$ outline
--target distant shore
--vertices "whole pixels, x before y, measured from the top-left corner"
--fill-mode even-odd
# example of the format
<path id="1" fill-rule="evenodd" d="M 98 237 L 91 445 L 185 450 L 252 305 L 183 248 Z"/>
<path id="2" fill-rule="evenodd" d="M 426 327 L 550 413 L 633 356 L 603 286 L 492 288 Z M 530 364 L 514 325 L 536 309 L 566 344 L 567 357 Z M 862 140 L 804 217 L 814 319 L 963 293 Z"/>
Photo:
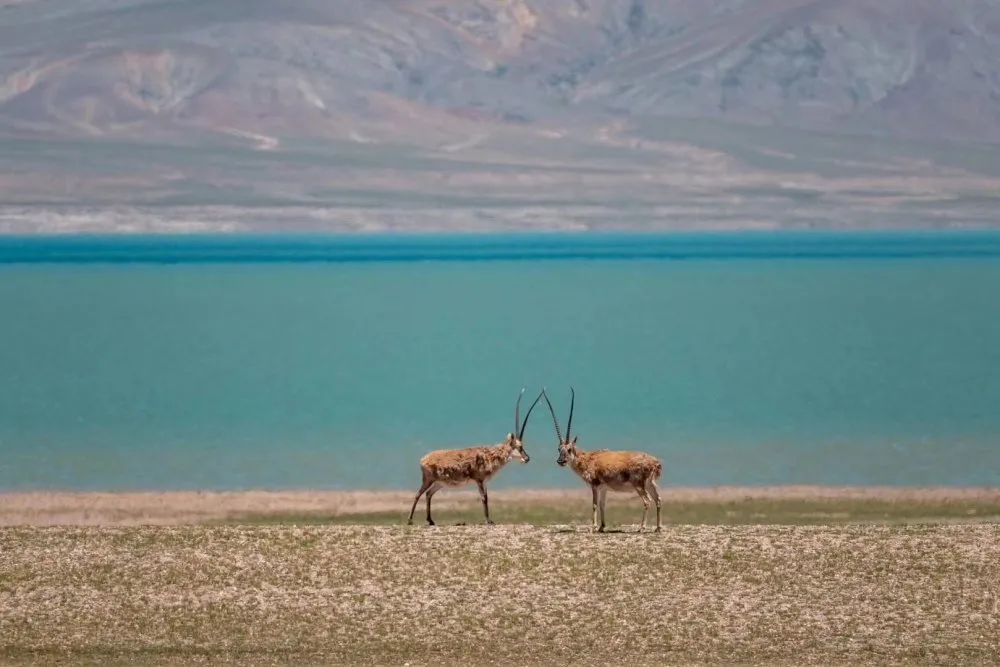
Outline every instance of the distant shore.
<path id="1" fill-rule="evenodd" d="M 413 490 L 373 490 L 207 491 L 149 491 L 103 492 L 49 491 L 0 492 L 0 526 L 100 526 L 208 524 L 229 523 L 389 524 L 402 522 L 415 496 Z M 772 486 L 768 487 L 669 487 L 662 490 L 665 521 L 676 523 L 727 524 L 777 523 L 790 524 L 1000 521 L 1000 487 L 870 487 Z M 535 524 L 589 522 L 590 496 L 585 487 L 565 489 L 502 489 L 491 492 L 491 508 L 499 522 Z M 434 515 L 439 521 L 469 523 L 481 521 L 481 509 L 475 489 L 444 490 L 434 498 Z M 637 497 L 630 494 L 609 495 L 612 516 L 629 524 L 637 521 L 641 506 Z M 416 518 L 423 522 L 424 505 L 421 500 Z"/>

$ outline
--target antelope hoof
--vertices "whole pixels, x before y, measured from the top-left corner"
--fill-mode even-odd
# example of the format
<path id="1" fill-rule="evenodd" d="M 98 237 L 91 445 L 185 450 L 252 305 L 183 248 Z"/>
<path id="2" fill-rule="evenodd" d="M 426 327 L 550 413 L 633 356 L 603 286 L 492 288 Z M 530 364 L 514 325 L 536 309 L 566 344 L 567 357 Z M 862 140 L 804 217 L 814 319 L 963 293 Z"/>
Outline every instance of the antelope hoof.
<path id="1" fill-rule="evenodd" d="M 603 525 L 598 528 L 597 532 L 602 533 L 606 532 L 605 531 L 605 526 Z"/>
<path id="2" fill-rule="evenodd" d="M 409 521 L 408 519 L 407 525 L 411 526 L 413 525 L 413 521 L 411 518 Z"/>
<path id="3" fill-rule="evenodd" d="M 434 526 L 436 525 L 434 521 L 432 520 L 428 520 L 428 526 Z"/>
<path id="4" fill-rule="evenodd" d="M 496 524 L 495 523 L 492 519 L 487 519 L 486 521 L 486 525 L 492 526 Z"/>

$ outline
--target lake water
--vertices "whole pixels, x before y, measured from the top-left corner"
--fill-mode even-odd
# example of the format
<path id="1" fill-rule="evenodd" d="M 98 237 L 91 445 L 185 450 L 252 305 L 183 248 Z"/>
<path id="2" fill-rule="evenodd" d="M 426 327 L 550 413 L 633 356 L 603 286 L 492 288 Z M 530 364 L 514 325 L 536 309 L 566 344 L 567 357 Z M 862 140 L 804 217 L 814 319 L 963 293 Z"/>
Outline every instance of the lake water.
<path id="1" fill-rule="evenodd" d="M 640 448 L 663 458 L 666 485 L 779 484 L 1000 485 L 1000 234 L 761 234 L 633 236 L 269 237 L 0 238 L 0 489 L 414 488 L 419 484 L 418 458 L 429 449 L 498 442 L 512 428 L 514 399 L 523 385 L 529 401 L 544 384 L 564 413 L 571 383 L 578 393 L 574 430 L 583 448 Z M 533 462 L 504 470 L 497 485 L 541 487 L 579 485 L 572 473 L 555 465 L 555 434 L 544 404 L 528 425 L 525 441 Z"/>

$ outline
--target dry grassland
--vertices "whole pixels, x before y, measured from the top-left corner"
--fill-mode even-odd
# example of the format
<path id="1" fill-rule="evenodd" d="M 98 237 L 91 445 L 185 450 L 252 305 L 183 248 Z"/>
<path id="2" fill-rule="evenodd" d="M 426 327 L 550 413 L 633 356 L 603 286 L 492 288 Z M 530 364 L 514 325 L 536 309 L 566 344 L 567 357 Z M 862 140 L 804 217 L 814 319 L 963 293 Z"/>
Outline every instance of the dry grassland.
<path id="1" fill-rule="evenodd" d="M 404 491 L 249 491 L 227 492 L 41 492 L 0 493 L 0 526 L 92 525 L 97 526 L 212 524 L 299 524 L 396 525 L 404 522 L 416 489 Z M 1000 488 L 924 488 L 783 486 L 775 487 L 662 488 L 664 522 L 676 524 L 768 524 L 799 525 L 866 522 L 873 523 L 1000 521 Z M 591 492 L 582 485 L 570 490 L 490 490 L 491 510 L 497 522 L 544 526 L 563 523 L 590 523 Z M 444 490 L 434 497 L 434 513 L 438 523 L 481 522 L 484 516 L 475 490 Z M 608 494 L 611 521 L 637 523 L 642 505 L 635 494 Z M 424 508 L 422 500 L 415 518 L 423 522 Z"/>
<path id="2" fill-rule="evenodd" d="M 969 507 L 988 516 L 991 495 L 931 500 L 926 494 L 895 502 L 897 523 L 825 525 L 668 525 L 662 534 L 623 532 L 592 534 L 579 525 L 442 526 L 316 525 L 337 515 L 318 507 L 303 525 L 244 525 L 7 527 L 0 529 L 0 663 L 144 663 L 533 664 L 792 663 L 797 664 L 1000 663 L 1000 522 L 970 522 Z M 821 503 L 839 513 L 874 500 L 837 490 L 824 500 L 787 491 L 768 500 L 794 518 L 800 503 Z M 950 504 L 958 514 L 939 516 L 937 523 L 914 523 L 907 518 Z M 612 520 L 636 520 L 638 502 L 612 508 Z M 1 515 L 12 517 L 11 496 L 0 496 Z M 705 516 L 724 516 L 709 501 Z M 452 517 L 479 510 L 455 506 Z M 721 507 L 741 503 L 726 495 Z M 396 521 L 408 507 L 391 509 Z"/>

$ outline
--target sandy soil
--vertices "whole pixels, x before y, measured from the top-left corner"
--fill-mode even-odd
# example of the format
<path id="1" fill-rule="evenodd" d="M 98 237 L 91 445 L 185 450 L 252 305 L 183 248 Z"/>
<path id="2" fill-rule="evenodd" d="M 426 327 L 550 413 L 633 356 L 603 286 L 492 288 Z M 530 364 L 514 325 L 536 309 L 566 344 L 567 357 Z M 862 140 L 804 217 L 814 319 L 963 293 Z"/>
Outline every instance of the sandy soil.
<path id="1" fill-rule="evenodd" d="M 56 525 L 79 526 L 173 525 L 252 519 L 318 516 L 329 519 L 383 515 L 402 519 L 408 511 L 415 491 L 249 491 L 227 492 L 68 492 L 48 491 L 0 494 L 0 526 L 25 525 L 45 526 Z M 1000 488 L 918 488 L 785 486 L 772 487 L 665 488 L 662 492 L 664 504 L 673 510 L 681 506 L 721 507 L 754 501 L 790 506 L 810 503 L 814 508 L 829 509 L 828 515 L 847 511 L 861 503 L 877 503 L 893 514 L 905 506 L 911 516 L 932 518 L 939 515 L 953 516 L 957 507 L 986 508 L 976 516 L 987 519 L 992 511 L 1000 512 Z M 498 490 L 489 492 L 493 509 L 500 512 L 506 507 L 528 508 L 539 507 L 578 512 L 589 517 L 590 493 L 581 484 L 580 488 L 556 490 Z M 463 508 L 474 518 L 479 510 L 479 500 L 475 490 L 445 491 L 434 497 L 434 508 L 443 512 Z M 611 506 L 639 508 L 637 500 L 629 494 L 611 494 Z M 526 521 L 535 524 L 530 515 Z"/>
<path id="2" fill-rule="evenodd" d="M 996 524 L 921 526 L 669 526 L 661 534 L 592 534 L 572 527 L 484 526 L 424 528 L 355 526 L 0 528 L 0 663 L 169 664 L 557 664 L 774 663 L 785 664 L 1000 664 L 1000 527 Z"/>

